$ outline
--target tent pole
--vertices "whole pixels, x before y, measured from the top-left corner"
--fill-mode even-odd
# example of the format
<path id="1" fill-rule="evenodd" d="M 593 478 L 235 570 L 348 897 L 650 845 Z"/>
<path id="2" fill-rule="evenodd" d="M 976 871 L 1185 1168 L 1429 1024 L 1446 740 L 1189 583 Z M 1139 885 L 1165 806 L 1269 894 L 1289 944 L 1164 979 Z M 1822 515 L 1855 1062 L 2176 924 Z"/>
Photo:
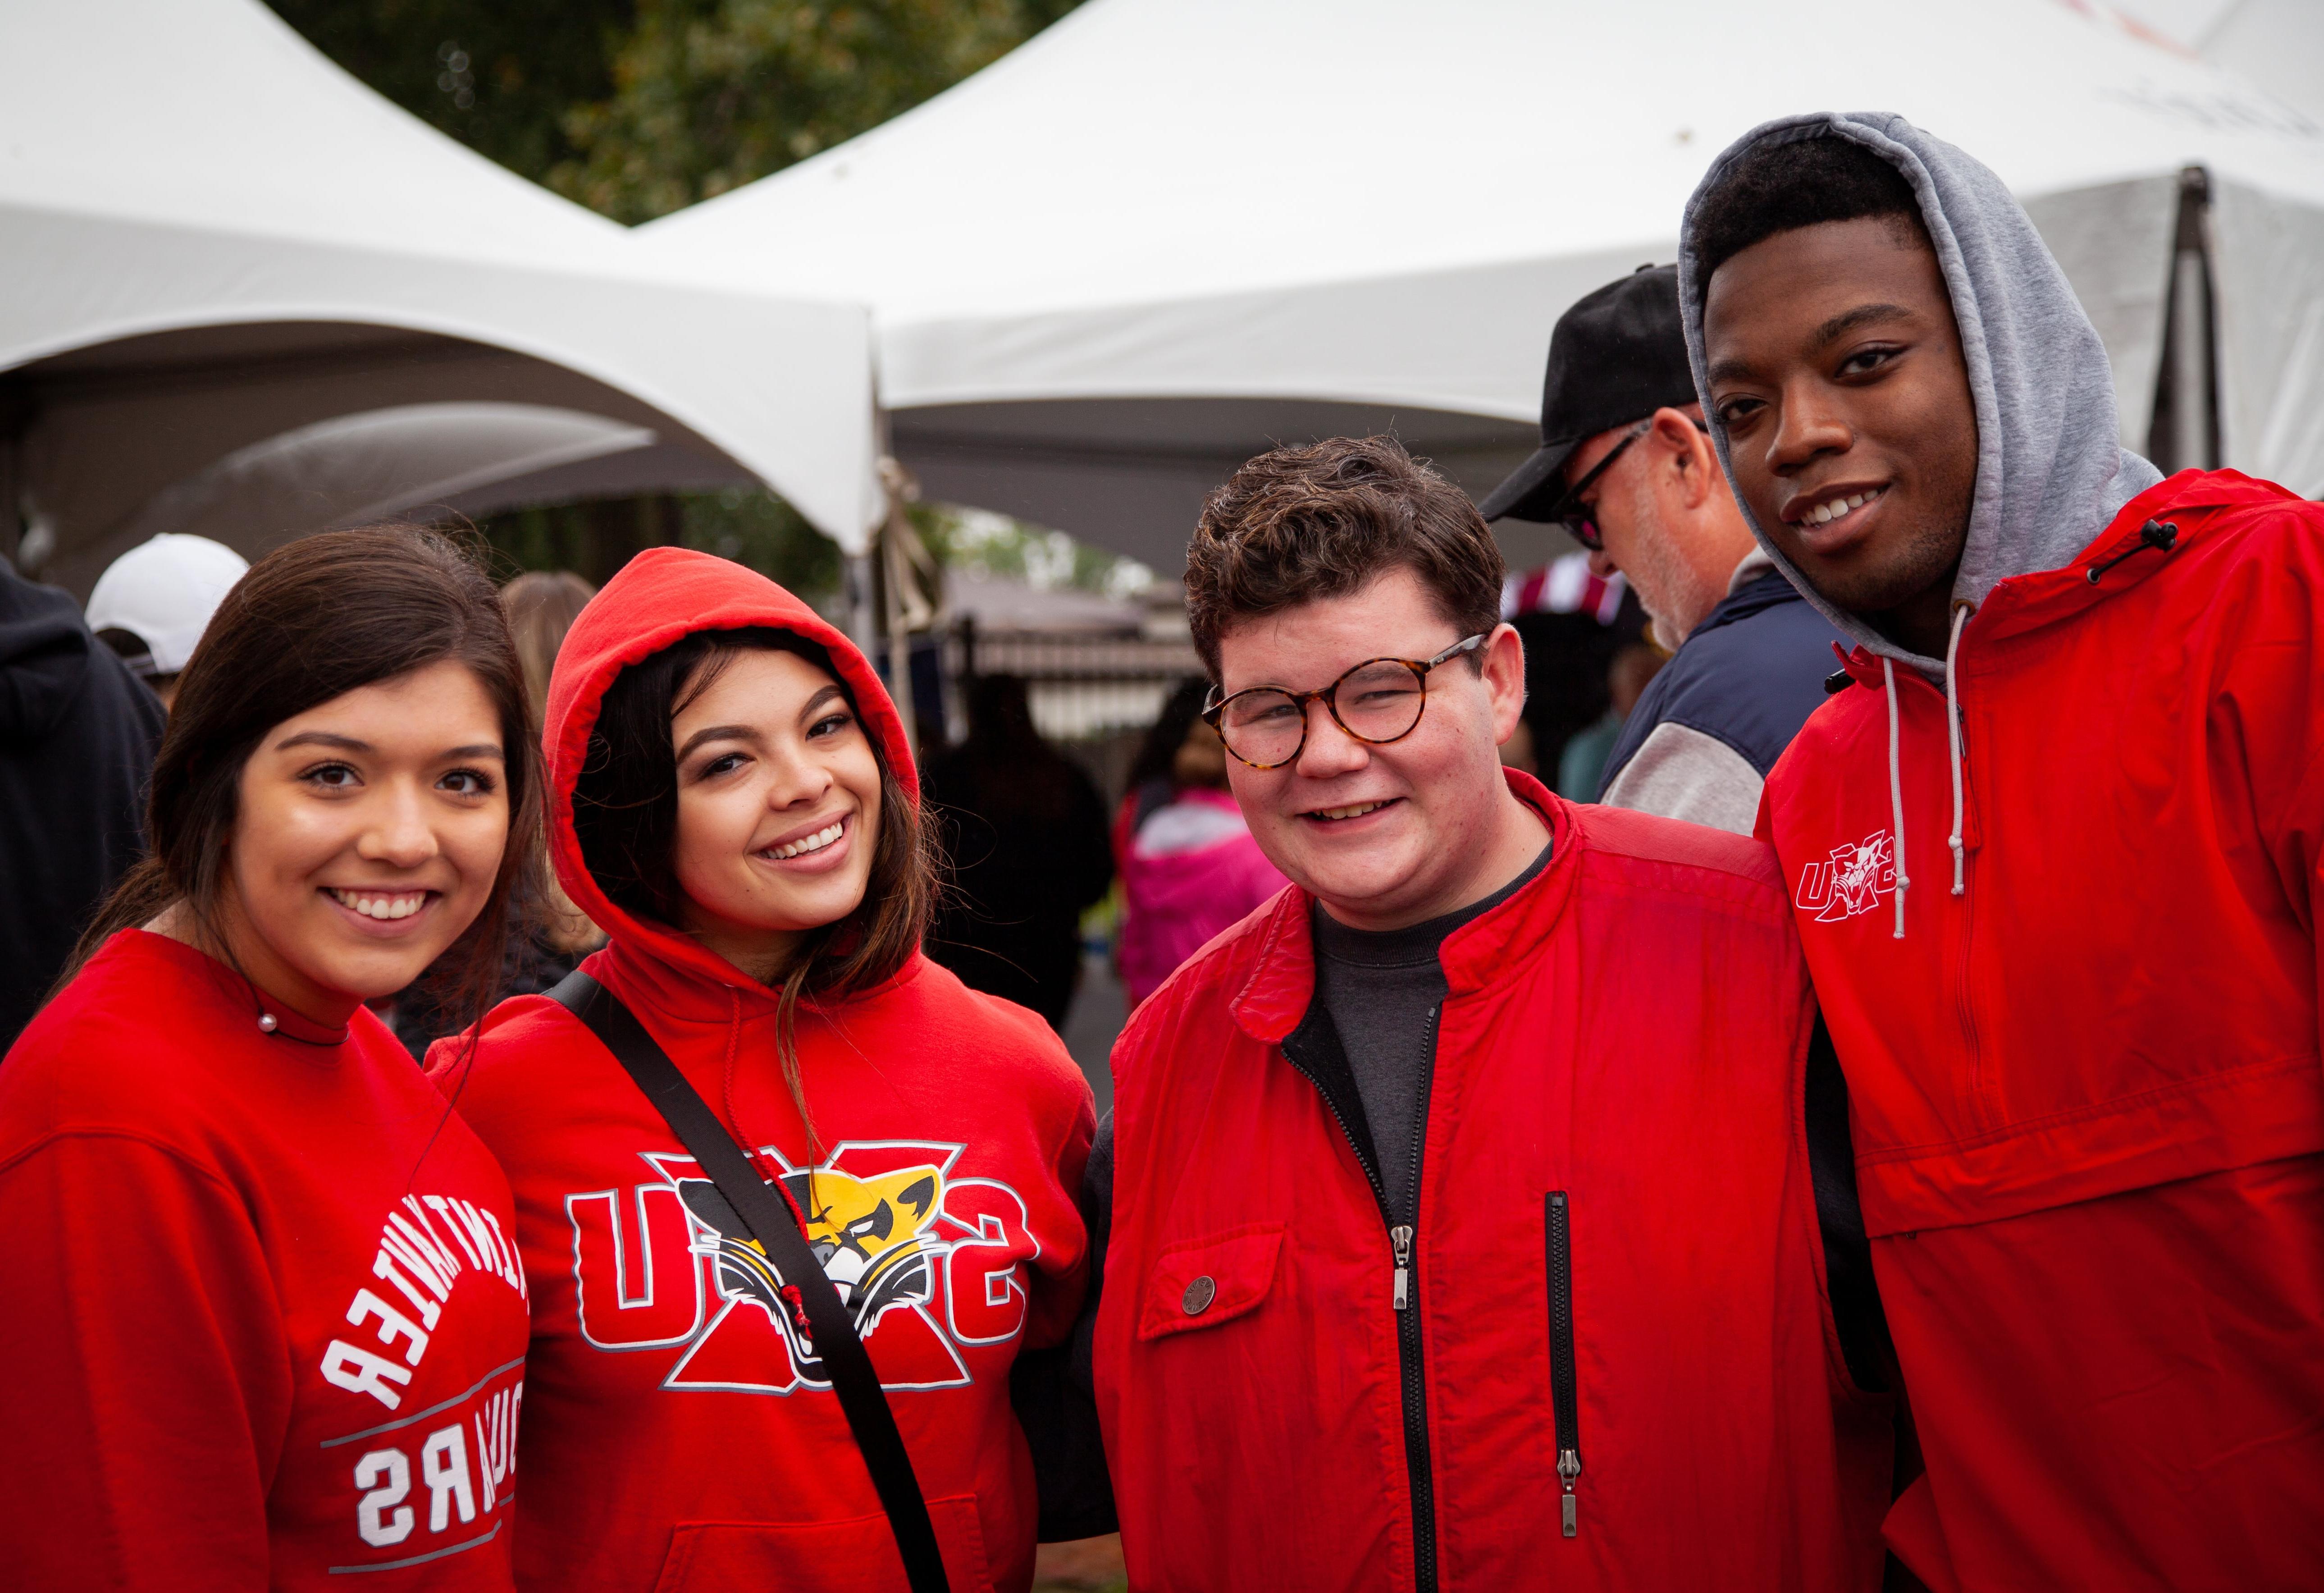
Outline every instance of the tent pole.
<path id="1" fill-rule="evenodd" d="M 2217 468 L 2224 463 L 2221 427 L 2216 295 L 2209 245 L 2209 181 L 2203 166 L 2189 166 L 2181 173 L 2172 264 L 2166 288 L 2164 336 L 2147 450 L 2150 458 L 2166 474 L 2190 468 Z"/>
<path id="2" fill-rule="evenodd" d="M 904 514 L 902 498 L 891 489 L 890 516 L 879 531 L 877 571 L 881 597 L 880 616 L 886 641 L 889 686 L 906 740 L 918 757 L 919 747 L 910 668 L 910 632 L 905 617 L 903 583 L 908 575 L 903 567 L 895 523 Z"/>
<path id="3" fill-rule="evenodd" d="M 850 637 L 868 657 L 876 656 L 877 641 L 873 606 L 872 553 L 868 549 L 865 552 L 843 554 L 843 581 Z"/>

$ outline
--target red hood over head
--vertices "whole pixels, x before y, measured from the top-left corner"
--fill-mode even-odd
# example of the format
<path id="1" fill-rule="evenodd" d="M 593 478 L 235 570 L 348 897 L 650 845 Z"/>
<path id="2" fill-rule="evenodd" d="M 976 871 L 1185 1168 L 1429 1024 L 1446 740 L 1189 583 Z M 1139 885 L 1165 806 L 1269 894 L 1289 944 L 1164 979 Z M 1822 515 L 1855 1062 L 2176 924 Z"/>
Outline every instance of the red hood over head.
<path id="1" fill-rule="evenodd" d="M 799 598 L 768 579 L 724 559 L 689 550 L 655 547 L 636 556 L 589 602 L 565 638 L 553 671 L 544 727 L 549 850 L 558 878 L 574 903 L 619 944 L 721 986 L 734 986 L 741 976 L 726 962 L 672 928 L 631 916 L 607 898 L 585 866 L 573 820 L 573 795 L 603 698 L 621 671 L 696 632 L 762 626 L 788 632 L 824 647 L 900 786 L 918 802 L 918 773 L 895 708 L 881 680 L 855 645 Z"/>

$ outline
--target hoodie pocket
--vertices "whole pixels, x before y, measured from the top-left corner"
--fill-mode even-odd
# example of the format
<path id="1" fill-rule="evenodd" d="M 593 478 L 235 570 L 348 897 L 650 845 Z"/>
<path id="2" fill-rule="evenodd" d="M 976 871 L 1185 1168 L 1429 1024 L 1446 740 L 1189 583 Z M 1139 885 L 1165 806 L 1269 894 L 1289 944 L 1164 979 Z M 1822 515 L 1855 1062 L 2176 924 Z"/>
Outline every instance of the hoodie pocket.
<path id="1" fill-rule="evenodd" d="M 1246 1226 L 1166 1246 L 1155 1261 L 1141 1305 L 1137 1337 L 1141 1342 L 1218 1325 L 1250 1312 L 1267 1296 L 1274 1279 L 1284 1231 L 1283 1224 Z"/>
<path id="2" fill-rule="evenodd" d="M 696 1521 L 678 1523 L 654 1593 L 724 1593 L 744 1588 L 780 1588 L 785 1593 L 908 1593 L 908 1587 L 887 1516 L 877 1514 L 842 1520 L 793 1524 Z M 950 1588 L 956 1593 L 992 1593 L 974 1495 L 960 1495 L 927 1501 Z"/>

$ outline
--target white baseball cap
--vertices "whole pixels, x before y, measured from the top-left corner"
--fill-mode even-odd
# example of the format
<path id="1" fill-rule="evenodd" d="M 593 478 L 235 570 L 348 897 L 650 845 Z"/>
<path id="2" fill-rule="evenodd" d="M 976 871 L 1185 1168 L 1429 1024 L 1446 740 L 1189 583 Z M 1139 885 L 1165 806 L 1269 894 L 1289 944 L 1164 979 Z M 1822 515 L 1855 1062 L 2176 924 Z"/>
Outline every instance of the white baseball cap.
<path id="1" fill-rule="evenodd" d="M 116 629 L 132 633 L 145 644 L 155 676 L 174 675 L 184 669 L 210 619 L 229 590 L 249 568 L 246 559 L 221 543 L 195 534 L 162 533 L 120 556 L 102 575 L 92 592 L 85 615 L 92 632 Z"/>

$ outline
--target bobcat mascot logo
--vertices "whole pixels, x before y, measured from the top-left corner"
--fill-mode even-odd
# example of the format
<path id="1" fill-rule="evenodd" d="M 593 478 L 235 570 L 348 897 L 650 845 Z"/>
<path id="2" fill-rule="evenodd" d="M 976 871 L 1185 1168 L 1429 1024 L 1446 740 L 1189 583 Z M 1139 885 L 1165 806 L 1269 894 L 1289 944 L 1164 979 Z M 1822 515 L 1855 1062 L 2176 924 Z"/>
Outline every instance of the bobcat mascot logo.
<path id="1" fill-rule="evenodd" d="M 787 1172 L 781 1183 L 806 1218 L 805 1234 L 811 1251 L 844 1304 L 859 1338 L 869 1339 L 883 1314 L 893 1307 L 927 1303 L 934 1298 L 930 1265 L 948 1247 L 931 1232 L 943 1202 L 944 1173 L 934 1165 L 920 1165 L 863 1179 L 830 1168 Z M 782 1330 L 802 1363 L 820 1366 L 808 1335 L 781 1294 L 787 1282 L 711 1180 L 680 1179 L 677 1186 L 687 1209 L 706 1231 L 696 1242 L 696 1253 L 715 1257 L 721 1293 L 758 1304 Z"/>
<path id="2" fill-rule="evenodd" d="M 802 1214 L 807 1248 L 835 1289 L 887 1390 L 963 1387 L 979 1375 L 1007 1376 L 1010 1344 L 1024 1331 L 1030 1306 L 1031 1269 L 1045 1246 L 1029 1227 L 1026 1200 L 1005 1182 L 963 1168 L 963 1144 L 902 1139 L 840 1142 L 816 1166 L 796 1165 L 771 1146 L 757 1152 Z M 641 1177 L 621 1186 L 568 1193 L 576 1326 L 585 1343 L 607 1353 L 670 1351 L 663 1388 L 782 1394 L 829 1388 L 829 1378 L 804 1327 L 798 1283 L 766 1254 L 691 1156 L 664 1149 L 639 1150 Z"/>
<path id="3" fill-rule="evenodd" d="M 1840 922 L 1871 911 L 1894 892 L 1895 878 L 1893 841 L 1885 829 L 1858 841 L 1833 846 L 1828 858 L 1808 862 L 1803 870 L 1794 903 L 1799 909 L 1815 912 L 1815 922 Z"/>

